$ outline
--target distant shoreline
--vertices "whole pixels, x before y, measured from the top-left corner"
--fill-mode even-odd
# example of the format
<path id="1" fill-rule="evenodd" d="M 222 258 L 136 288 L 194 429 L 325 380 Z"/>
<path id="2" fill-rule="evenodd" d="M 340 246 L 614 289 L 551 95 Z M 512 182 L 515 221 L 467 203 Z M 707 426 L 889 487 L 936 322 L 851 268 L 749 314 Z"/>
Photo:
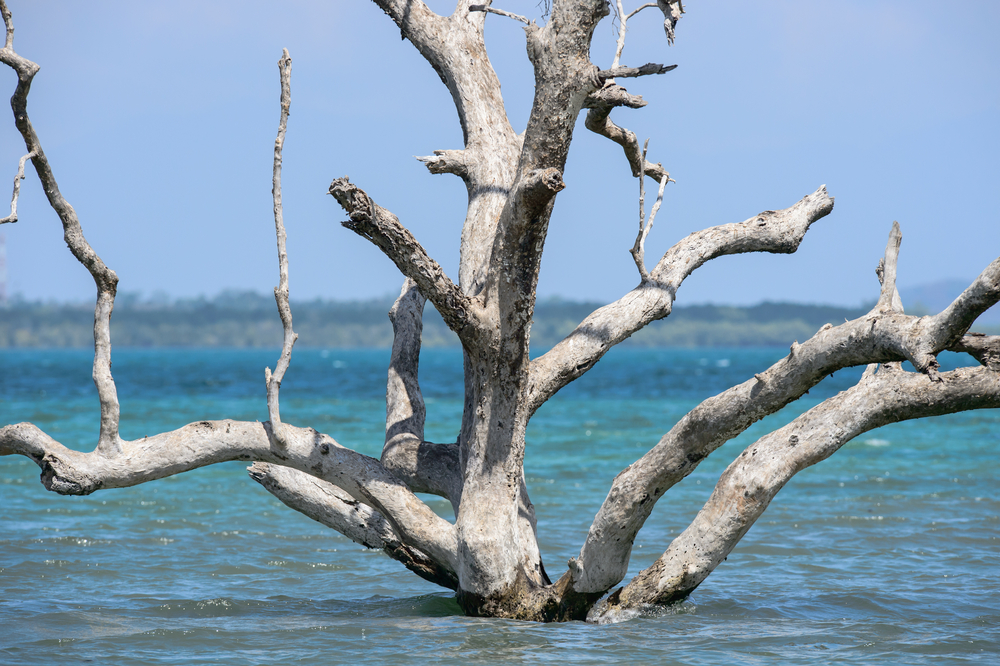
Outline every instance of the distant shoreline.
<path id="1" fill-rule="evenodd" d="M 163 303 L 138 302 L 125 299 L 117 305 L 112 320 L 112 341 L 117 348 L 276 348 L 281 346 L 282 330 L 273 301 L 256 293 L 223 294 L 217 298 Z M 786 346 L 795 341 L 804 342 L 826 323 L 836 324 L 863 316 L 868 309 L 767 302 L 747 307 L 705 305 L 676 306 L 669 318 L 654 322 L 621 344 L 634 347 L 741 347 Z M 292 304 L 295 329 L 303 348 L 384 348 L 392 345 L 392 330 L 387 313 L 392 301 L 380 299 L 361 302 L 310 301 Z M 0 348 L 85 348 L 93 346 L 93 315 L 90 306 L 75 304 L 16 303 L 0 311 Z M 601 304 L 551 299 L 538 302 L 532 329 L 532 343 L 537 348 L 554 346 Z M 424 317 L 423 344 L 428 347 L 458 347 L 458 340 L 428 303 Z M 974 326 L 974 330 L 989 334 L 1000 334 L 1000 325 Z"/>

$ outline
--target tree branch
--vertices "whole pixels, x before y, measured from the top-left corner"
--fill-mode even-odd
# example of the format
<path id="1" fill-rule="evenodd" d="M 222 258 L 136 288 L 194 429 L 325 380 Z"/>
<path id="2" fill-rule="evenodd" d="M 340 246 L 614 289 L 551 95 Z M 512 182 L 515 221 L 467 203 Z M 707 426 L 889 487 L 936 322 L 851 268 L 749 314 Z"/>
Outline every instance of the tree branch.
<path id="1" fill-rule="evenodd" d="M 789 355 L 752 379 L 704 401 L 686 415 L 645 455 L 617 476 L 607 497 L 595 519 L 574 570 L 575 587 L 580 592 L 613 587 L 625 574 L 633 540 L 659 498 L 675 484 L 693 471 L 702 460 L 723 444 L 741 433 L 753 423 L 791 403 L 832 373 L 842 368 L 880 363 L 888 370 L 896 370 L 893 363 L 923 354 L 936 354 L 946 348 L 935 346 L 935 341 L 950 340 L 950 335 L 942 333 L 934 317 L 909 317 L 892 311 L 884 312 L 877 305 L 868 315 L 836 327 L 827 325 L 803 344 L 793 343 Z M 1000 354 L 1000 346 L 981 346 L 990 349 L 981 353 Z M 949 326 L 959 328 L 962 321 L 950 321 Z M 873 367 L 865 376 L 875 375 Z"/>
<path id="2" fill-rule="evenodd" d="M 588 113 L 585 120 L 585 127 L 591 131 L 606 137 L 622 146 L 634 177 L 644 174 L 659 182 L 665 177 L 670 181 L 669 173 L 659 163 L 655 164 L 646 161 L 644 153 L 640 148 L 638 139 L 634 133 L 615 124 L 610 118 L 610 113 L 613 106 L 608 104 L 595 105 Z M 608 89 L 606 85 L 600 92 Z"/>
<path id="3" fill-rule="evenodd" d="M 600 109 L 610 113 L 611 109 L 618 107 L 639 108 L 645 107 L 647 104 L 640 95 L 631 95 L 624 87 L 608 80 L 601 88 L 587 96 L 582 108 L 593 109 Z"/>
<path id="4" fill-rule="evenodd" d="M 93 377 L 100 401 L 101 417 L 98 451 L 105 455 L 113 455 L 120 451 L 119 428 L 120 409 L 115 385 L 111 372 L 110 320 L 113 309 L 118 280 L 114 271 L 107 267 L 86 240 L 74 209 L 62 196 L 51 168 L 27 113 L 27 100 L 33 78 L 39 69 L 37 64 L 18 55 L 13 48 L 13 26 L 11 14 L 4 1 L 0 0 L 0 11 L 6 26 L 5 48 L 0 49 L 0 62 L 9 66 L 17 73 L 18 81 L 11 103 L 15 124 L 22 137 L 50 205 L 60 218 L 64 232 L 64 239 L 71 252 L 90 273 L 97 287 L 94 322 L 95 350 L 93 368 Z"/>
<path id="5" fill-rule="evenodd" d="M 274 148 L 272 193 L 279 265 L 279 286 L 274 289 L 275 298 L 283 328 L 283 344 L 281 354 L 273 376 L 269 368 L 265 369 L 268 412 L 276 440 L 280 445 L 285 442 L 284 425 L 280 420 L 279 393 L 281 383 L 289 365 L 292 349 L 298 337 L 294 332 L 289 300 L 288 271 L 288 261 L 286 247 L 286 234 L 283 222 L 281 184 L 282 152 L 290 106 L 290 79 L 292 59 L 284 48 L 282 57 L 278 62 L 281 88 L 280 103 L 281 108 L 279 126 Z"/>
<path id="6" fill-rule="evenodd" d="M 1000 407 L 1000 383 L 996 372 L 985 368 L 963 368 L 941 374 L 941 381 L 934 382 L 922 374 L 884 370 L 863 379 L 858 385 L 818 405 L 782 428 L 760 439 L 744 451 L 723 473 L 710 498 L 691 524 L 653 565 L 639 574 L 623 589 L 609 599 L 609 607 L 634 607 L 646 604 L 668 604 L 685 598 L 724 560 L 763 512 L 780 489 L 798 472 L 827 458 L 852 439 L 872 429 L 895 422 L 968 410 Z"/>
<path id="7" fill-rule="evenodd" d="M 450 500 L 457 515 L 461 498 L 462 478 L 458 446 L 454 444 L 436 444 L 423 440 L 426 411 L 418 381 L 418 371 L 422 326 L 422 312 L 425 300 L 412 280 L 406 279 L 400 294 L 389 313 L 394 332 L 393 346 L 389 367 L 386 399 L 387 409 L 385 442 L 381 460 L 383 465 L 415 492 L 424 492 L 443 496 Z"/>
<path id="8" fill-rule="evenodd" d="M 450 328 L 457 333 L 464 343 L 473 344 L 480 330 L 477 306 L 446 275 L 438 263 L 431 258 L 408 230 L 400 224 L 396 216 L 374 203 L 365 192 L 349 182 L 347 177 L 334 179 L 328 191 L 350 216 L 350 220 L 343 223 L 345 227 L 374 243 L 394 262 L 404 276 L 411 278 L 418 286 L 420 290 L 434 305 Z"/>
<path id="9" fill-rule="evenodd" d="M 466 180 L 469 178 L 469 171 L 468 166 L 465 161 L 465 150 L 435 150 L 433 156 L 416 156 L 416 159 L 424 163 L 430 173 L 435 174 L 450 173 L 458 176 Z"/>
<path id="10" fill-rule="evenodd" d="M 653 225 L 657 213 L 662 203 L 665 187 L 670 178 L 666 174 L 660 180 L 657 198 L 650 213 L 648 223 L 644 221 L 645 176 L 639 176 L 640 193 L 639 200 L 639 230 L 633 246 L 630 251 L 638 270 L 642 282 L 649 281 L 649 274 L 645 266 L 644 251 L 645 241 Z M 642 163 L 646 162 L 648 143 L 648 138 L 643 147 L 642 156 Z"/>
<path id="11" fill-rule="evenodd" d="M 964 336 L 961 340 L 950 348 L 953 351 L 967 353 L 972 356 L 982 365 L 996 371 L 1000 371 L 1000 336 L 988 336 L 977 333 L 973 333 Z"/>
<path id="12" fill-rule="evenodd" d="M 657 75 L 671 71 L 677 68 L 677 65 L 665 65 L 653 63 L 648 63 L 637 68 L 635 67 L 614 67 L 610 69 L 598 71 L 597 75 L 600 80 L 604 81 L 619 78 L 634 78 L 642 76 Z"/>
<path id="13" fill-rule="evenodd" d="M 742 223 L 718 226 L 693 233 L 673 246 L 650 272 L 650 281 L 641 284 L 619 300 L 595 311 L 561 342 L 531 363 L 529 390 L 529 405 L 532 413 L 562 387 L 584 374 L 611 348 L 652 321 L 668 316 L 677 290 L 688 275 L 709 260 L 723 255 L 750 252 L 790 253 L 795 251 L 810 225 L 828 214 L 833 209 L 833 199 L 829 197 L 824 186 L 784 211 L 766 211 Z"/>
<path id="14" fill-rule="evenodd" d="M 934 346 L 943 346 L 947 348 L 959 342 L 978 317 L 1000 300 L 1000 257 L 989 265 L 965 291 L 957 297 L 951 305 L 932 319 L 941 339 L 935 340 Z"/>
<path id="15" fill-rule="evenodd" d="M 129 442 L 122 440 L 121 454 L 109 456 L 99 451 L 85 453 L 67 449 L 30 423 L 15 424 L 0 428 L 0 455 L 21 454 L 33 459 L 42 469 L 41 481 L 47 489 L 66 495 L 86 495 L 100 489 L 129 487 L 216 463 L 239 460 L 267 462 L 290 467 L 328 481 L 379 512 L 388 520 L 404 542 L 454 570 L 457 546 L 454 526 L 439 517 L 376 460 L 340 446 L 335 440 L 310 428 L 298 428 L 285 424 L 286 443 L 282 446 L 275 444 L 269 423 L 226 421 L 193 423 L 174 431 Z"/>
<path id="16" fill-rule="evenodd" d="M 528 19 L 522 16 L 497 9 L 495 9 L 487 5 L 469 5 L 469 12 L 486 12 L 513 19 L 518 21 L 527 25 L 531 23 Z"/>
<path id="17" fill-rule="evenodd" d="M 657 198 L 650 213 L 648 223 L 641 227 L 632 250 L 630 251 L 640 271 L 640 277 L 644 280 L 648 279 L 649 275 L 645 268 L 644 253 L 644 246 L 646 238 L 654 223 L 655 217 L 662 203 L 665 187 L 669 179 L 665 174 L 660 182 L 658 191 Z"/>
<path id="18" fill-rule="evenodd" d="M 880 262 L 876 271 L 880 282 L 882 286 L 879 298 L 876 305 L 876 310 L 889 312 L 903 312 L 902 304 L 896 288 L 896 278 L 898 255 L 902 237 L 898 222 L 894 221 L 891 230 L 884 257 Z"/>
<path id="19" fill-rule="evenodd" d="M 626 18 L 630 19 L 637 14 L 643 10 L 649 8 L 653 8 L 658 6 L 656 2 L 650 2 L 640 6 L 628 14 Z"/>
<path id="20" fill-rule="evenodd" d="M 377 511 L 359 502 L 338 487 L 307 474 L 287 467 L 257 462 L 247 469 L 250 477 L 287 506 L 371 549 L 379 549 L 425 580 L 453 590 L 457 588 L 458 582 L 454 571 L 404 543 L 390 523 Z"/>
<path id="21" fill-rule="evenodd" d="M 9 223 L 16 223 L 18 219 L 17 214 L 17 203 L 19 195 L 20 185 L 20 181 L 25 178 L 25 164 L 28 159 L 32 158 L 36 155 L 30 152 L 19 159 L 18 170 L 14 178 L 13 191 L 11 203 L 11 211 L 10 215 L 4 218 L 0 219 L 0 224 Z"/>

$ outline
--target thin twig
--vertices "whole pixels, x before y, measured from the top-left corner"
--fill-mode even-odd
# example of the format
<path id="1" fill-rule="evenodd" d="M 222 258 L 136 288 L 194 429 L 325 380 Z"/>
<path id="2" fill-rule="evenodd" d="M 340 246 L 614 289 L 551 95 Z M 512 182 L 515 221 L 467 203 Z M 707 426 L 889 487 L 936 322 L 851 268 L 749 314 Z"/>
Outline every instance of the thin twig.
<path id="1" fill-rule="evenodd" d="M 620 20 L 619 33 L 615 56 L 611 68 L 613 70 L 619 67 L 621 55 L 623 51 L 627 28 L 626 26 L 628 17 L 624 14 L 624 8 L 621 0 L 617 0 L 617 9 Z"/>
<path id="2" fill-rule="evenodd" d="M 659 210 L 662 203 L 666 184 L 671 179 L 665 174 L 661 179 L 659 185 L 657 198 L 650 213 L 649 218 L 638 239 L 637 240 L 639 252 L 644 261 L 644 243 L 654 223 L 656 214 Z"/>
<path id="3" fill-rule="evenodd" d="M 468 8 L 470 12 L 482 12 L 491 13 L 513 19 L 528 25 L 530 24 L 530 20 L 525 17 L 484 5 L 472 5 Z"/>
<path id="4" fill-rule="evenodd" d="M 280 104 L 281 108 L 279 127 L 274 149 L 273 184 L 272 190 L 280 276 L 279 286 L 274 289 L 275 297 L 284 332 L 282 351 L 273 376 L 269 367 L 265 369 L 268 411 L 272 432 L 277 443 L 284 445 L 285 439 L 279 412 L 279 391 L 281 382 L 290 363 L 292 348 L 298 336 L 294 332 L 292 326 L 292 316 L 289 303 L 288 272 L 288 261 L 286 247 L 286 234 L 283 222 L 281 192 L 281 179 L 282 151 L 290 106 L 290 77 L 292 60 L 285 48 L 282 57 L 278 62 L 281 86 Z"/>
<path id="5" fill-rule="evenodd" d="M 5 44 L 4 49 L 12 49 L 13 43 L 13 36 L 14 30 L 11 13 L 4 0 L 0 0 L 0 13 L 5 24 L 6 32 Z"/>
<path id="6" fill-rule="evenodd" d="M 644 259 L 644 244 L 646 224 L 645 221 L 644 198 L 645 194 L 645 176 L 641 172 L 638 177 L 639 179 L 639 230 L 633 247 L 630 251 L 639 272 L 642 282 L 648 281 L 649 274 L 645 266 Z M 649 139 L 644 142 L 641 160 L 643 164 L 645 163 Z"/>
<path id="7" fill-rule="evenodd" d="M 628 20 L 644 9 L 657 7 L 657 3 L 653 2 L 644 4 L 630 13 L 626 15 L 623 8 L 622 0 L 617 0 L 617 5 L 618 15 L 620 20 L 619 33 L 615 56 L 611 67 L 612 71 L 620 66 L 620 59 L 623 51 L 627 29 L 626 25 Z"/>
<path id="8" fill-rule="evenodd" d="M 16 223 L 18 219 L 17 214 L 17 202 L 19 195 L 20 185 L 20 181 L 25 178 L 25 164 L 27 160 L 35 156 L 36 152 L 32 151 L 20 158 L 19 163 L 18 170 L 14 180 L 11 208 L 11 214 L 4 218 L 0 219 L 0 224 L 9 223 Z"/>
<path id="9" fill-rule="evenodd" d="M 631 18 L 643 10 L 650 8 L 654 8 L 658 6 L 656 2 L 651 2 L 640 6 L 633 11 L 627 15 L 626 20 Z"/>

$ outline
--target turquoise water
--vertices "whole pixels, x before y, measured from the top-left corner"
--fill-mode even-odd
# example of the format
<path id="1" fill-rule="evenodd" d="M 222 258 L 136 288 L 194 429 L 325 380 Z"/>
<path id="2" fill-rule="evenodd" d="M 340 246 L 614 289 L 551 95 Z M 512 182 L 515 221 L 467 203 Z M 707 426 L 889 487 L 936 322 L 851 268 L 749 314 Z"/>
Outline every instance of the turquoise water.
<path id="1" fill-rule="evenodd" d="M 828 460 L 794 478 L 728 559 L 686 602 L 661 614 L 605 625 L 546 625 L 462 617 L 447 591 L 420 580 L 377 551 L 368 551 L 284 507 L 245 475 L 245 463 L 224 464 L 129 489 L 103 491 L 83 498 L 57 496 L 41 488 L 36 465 L 22 458 L 0 457 L 0 664 L 205 664 L 472 663 L 849 664 L 984 664 L 1000 660 L 1000 464 L 1000 412 L 991 410 L 898 424 L 865 434 Z M 704 398 L 760 372 L 785 350 L 620 350 L 539 410 L 529 430 L 526 475 L 538 514 L 541 548 L 550 574 L 576 553 L 614 475 L 648 449 L 683 413 Z M 276 360 L 276 351 L 151 351 L 117 350 L 114 367 L 122 405 L 124 438 L 141 437 L 203 419 L 266 419 L 262 370 Z M 284 419 L 329 433 L 345 445 L 377 456 L 383 432 L 385 367 L 388 351 L 297 350 L 281 392 Z M 75 351 L 4 351 L 0 353 L 0 423 L 33 421 L 69 447 L 91 449 L 99 426 L 88 353 Z M 856 380 L 860 371 L 840 371 L 806 396 L 811 402 L 787 408 L 720 449 L 662 499 L 636 542 L 630 576 L 652 562 L 695 515 L 727 462 L 757 437 Z M 428 407 L 428 439 L 453 440 L 461 411 L 461 357 L 454 349 L 425 351 L 420 373 Z M 444 500 L 426 498 L 444 516 L 451 512 Z M 944 363 L 966 363 L 952 355 Z"/>

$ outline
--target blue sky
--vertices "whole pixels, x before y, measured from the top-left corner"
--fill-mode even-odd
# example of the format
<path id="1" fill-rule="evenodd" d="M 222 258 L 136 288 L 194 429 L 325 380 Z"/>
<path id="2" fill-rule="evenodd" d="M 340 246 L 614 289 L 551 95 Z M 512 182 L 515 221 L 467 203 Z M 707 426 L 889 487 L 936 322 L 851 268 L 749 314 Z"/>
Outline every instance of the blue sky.
<path id="1" fill-rule="evenodd" d="M 181 296 L 211 295 L 228 288 L 269 291 L 277 281 L 270 189 L 271 152 L 278 119 L 278 59 L 284 46 L 293 55 L 292 109 L 285 151 L 284 192 L 292 298 L 366 298 L 396 292 L 402 278 L 377 250 L 338 224 L 345 216 L 325 192 L 332 178 L 347 175 L 404 222 L 454 278 L 465 202 L 465 189 L 455 176 L 429 174 L 412 156 L 460 146 L 461 134 L 451 101 L 437 77 L 381 11 L 366 2 L 98 2 L 11 0 L 18 52 L 40 64 L 28 107 L 66 199 L 76 207 L 90 243 L 121 278 L 120 290 Z M 776 299 L 854 305 L 878 296 L 874 270 L 894 218 L 904 233 L 899 282 L 905 286 L 953 278 L 971 279 L 1000 254 L 1000 216 L 996 205 L 1000 168 L 1000 2 L 843 1 L 691 2 L 678 27 L 677 44 L 668 48 L 655 10 L 633 18 L 622 64 L 677 63 L 673 73 L 625 82 L 650 102 L 643 110 L 617 110 L 612 118 L 650 141 L 650 159 L 663 162 L 674 177 L 647 247 L 650 264 L 675 241 L 704 226 L 741 221 L 765 209 L 785 208 L 824 183 L 836 198 L 835 212 L 815 225 L 796 254 L 723 257 L 696 271 L 678 293 L 679 303 L 749 304 Z M 637 284 L 637 275 L 629 254 L 637 222 L 637 186 L 617 145 L 584 129 L 580 121 L 551 226 L 538 292 L 544 296 L 611 301 Z M 9 289 L 30 299 L 89 300 L 94 286 L 66 250 L 57 217 L 47 206 L 30 165 L 15 225 L 5 227 Z M 520 132 L 531 104 L 532 80 L 520 24 L 491 15 L 486 26 L 490 56 L 501 78 L 510 119 Z M 0 194 L 5 200 L 23 146 L 7 111 L 0 121 Z M 591 57 L 600 66 L 610 65 L 616 33 L 609 18 L 597 28 Z M 511 0 L 497 7 L 538 17 L 535 1 Z M 12 93 L 16 78 L 4 68 L 0 88 Z M 450 11 L 450 3 L 431 2 L 432 9 Z"/>

